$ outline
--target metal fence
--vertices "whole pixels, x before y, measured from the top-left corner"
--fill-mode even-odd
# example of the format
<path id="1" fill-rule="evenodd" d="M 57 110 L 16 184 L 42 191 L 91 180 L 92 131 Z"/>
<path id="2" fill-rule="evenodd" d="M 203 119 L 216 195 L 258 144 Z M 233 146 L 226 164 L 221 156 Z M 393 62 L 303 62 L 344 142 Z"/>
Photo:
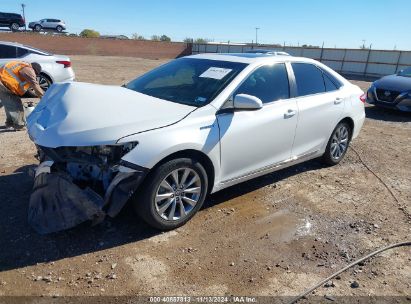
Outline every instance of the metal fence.
<path id="1" fill-rule="evenodd" d="M 394 74 L 400 70 L 411 66 L 411 51 L 356 49 L 322 48 L 298 47 L 275 47 L 268 45 L 262 45 L 254 46 L 246 45 L 214 44 L 193 44 L 192 49 L 192 54 L 205 53 L 242 53 L 254 49 L 266 49 L 286 52 L 294 56 L 306 57 L 318 60 L 341 74 L 352 75 L 356 75 L 370 77 L 379 77 L 391 74 Z"/>

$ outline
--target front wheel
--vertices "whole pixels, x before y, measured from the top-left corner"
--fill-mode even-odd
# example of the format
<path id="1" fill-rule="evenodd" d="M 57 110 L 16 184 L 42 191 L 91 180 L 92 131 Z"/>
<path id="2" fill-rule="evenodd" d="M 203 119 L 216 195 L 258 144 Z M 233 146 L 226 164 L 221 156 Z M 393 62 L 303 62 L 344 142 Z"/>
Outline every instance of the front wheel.
<path id="1" fill-rule="evenodd" d="M 331 135 L 327 145 L 326 150 L 322 158 L 323 162 L 329 165 L 335 165 L 339 163 L 343 158 L 347 151 L 350 141 L 352 132 L 351 128 L 349 124 L 345 122 L 340 122 L 336 127 Z"/>
<path id="2" fill-rule="evenodd" d="M 207 174 L 203 166 L 197 161 L 193 159 L 183 158 L 172 160 L 161 165 L 154 170 L 148 177 L 147 181 L 140 187 L 141 191 L 137 195 L 135 199 L 134 206 L 137 213 L 141 218 L 151 226 L 160 230 L 169 230 L 174 229 L 183 225 L 192 218 L 201 207 L 206 197 L 208 186 Z"/>
<path id="3" fill-rule="evenodd" d="M 20 27 L 18 23 L 12 23 L 10 26 L 11 31 L 16 32 L 14 31 L 18 31 Z"/>
<path id="4" fill-rule="evenodd" d="M 37 24 L 36 26 L 35 24 L 34 31 L 39 32 L 41 32 L 39 31 L 43 28 L 41 26 Z"/>
<path id="5" fill-rule="evenodd" d="M 56 29 L 58 33 L 59 31 L 59 33 L 63 31 L 63 30 L 62 26 L 57 26 Z"/>

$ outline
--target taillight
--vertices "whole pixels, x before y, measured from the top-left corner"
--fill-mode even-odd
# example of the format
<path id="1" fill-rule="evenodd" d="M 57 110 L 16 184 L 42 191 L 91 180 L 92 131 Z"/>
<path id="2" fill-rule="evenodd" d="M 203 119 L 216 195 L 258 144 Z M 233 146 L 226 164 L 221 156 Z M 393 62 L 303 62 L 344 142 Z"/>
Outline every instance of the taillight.
<path id="1" fill-rule="evenodd" d="M 366 93 L 364 93 L 358 98 L 364 103 L 366 102 Z"/>
<path id="2" fill-rule="evenodd" d="M 57 61 L 55 62 L 63 65 L 64 65 L 64 68 L 68 68 L 71 67 L 71 62 L 69 61 Z"/>

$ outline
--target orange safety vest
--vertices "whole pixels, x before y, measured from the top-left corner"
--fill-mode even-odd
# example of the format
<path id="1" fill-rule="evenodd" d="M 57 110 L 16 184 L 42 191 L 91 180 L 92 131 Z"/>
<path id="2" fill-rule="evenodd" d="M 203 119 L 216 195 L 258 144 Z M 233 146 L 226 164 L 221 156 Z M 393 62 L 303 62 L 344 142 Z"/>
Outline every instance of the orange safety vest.
<path id="1" fill-rule="evenodd" d="M 4 86 L 9 89 L 12 93 L 16 95 L 23 96 L 30 87 L 30 84 L 21 77 L 19 73 L 20 70 L 26 67 L 31 67 L 31 65 L 25 62 L 17 61 L 11 61 L 6 64 L 0 68 L 0 79 Z"/>

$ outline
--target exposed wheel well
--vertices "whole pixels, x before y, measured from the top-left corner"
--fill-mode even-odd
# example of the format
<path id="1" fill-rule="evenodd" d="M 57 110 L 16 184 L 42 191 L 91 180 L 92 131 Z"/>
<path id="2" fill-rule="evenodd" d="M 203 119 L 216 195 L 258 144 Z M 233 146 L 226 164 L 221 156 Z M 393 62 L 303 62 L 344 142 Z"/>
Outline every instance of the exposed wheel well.
<path id="1" fill-rule="evenodd" d="M 45 72 L 41 72 L 40 75 L 44 76 L 46 78 L 52 83 L 53 83 L 53 81 L 51 77 L 46 73 Z"/>
<path id="2" fill-rule="evenodd" d="M 200 162 L 206 171 L 208 179 L 208 192 L 209 190 L 210 192 L 214 185 L 215 173 L 214 167 L 212 163 L 212 162 L 207 155 L 197 150 L 187 149 L 189 150 L 185 150 L 179 151 L 170 155 L 163 159 L 154 166 L 151 170 L 152 170 L 156 168 L 162 164 L 176 158 L 188 158 L 195 159 Z"/>
<path id="3" fill-rule="evenodd" d="M 344 122 L 345 122 L 349 125 L 351 130 L 349 131 L 351 131 L 350 134 L 350 140 L 354 131 L 354 120 L 353 122 L 352 118 L 348 117 L 346 117 L 339 122 L 339 123 Z"/>

